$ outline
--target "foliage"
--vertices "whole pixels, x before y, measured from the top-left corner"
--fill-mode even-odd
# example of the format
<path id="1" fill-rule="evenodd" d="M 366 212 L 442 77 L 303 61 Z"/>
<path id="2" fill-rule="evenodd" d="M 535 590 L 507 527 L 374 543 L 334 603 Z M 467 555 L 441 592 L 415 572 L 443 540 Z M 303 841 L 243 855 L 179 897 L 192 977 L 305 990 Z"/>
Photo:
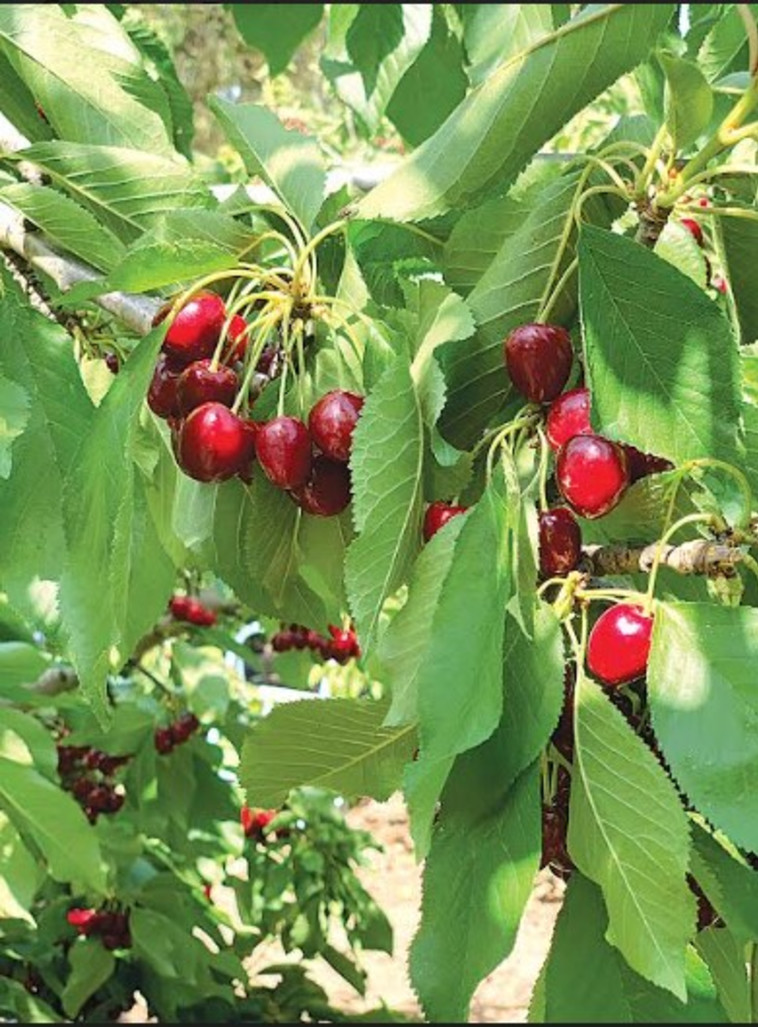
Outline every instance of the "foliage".
<path id="1" fill-rule="evenodd" d="M 428 1018 L 463 1019 L 477 984 L 510 951 L 539 866 L 569 877 L 567 899 L 530 1009 L 533 1021 L 687 1022 L 755 1017 L 755 704 L 751 695 L 758 600 L 758 383 L 754 268 L 758 87 L 753 10 L 738 5 L 574 5 L 272 5 L 234 7 L 239 32 L 279 76 L 310 37 L 324 39 L 320 70 L 362 135 L 375 141 L 389 118 L 411 152 L 367 195 L 335 182 L 324 145 L 263 106 L 216 97 L 209 104 L 238 159 L 239 187 L 221 200 L 193 161 L 185 107 L 166 51 L 115 7 L 8 5 L 0 16 L 0 110 L 27 141 L 3 156 L 0 202 L 33 225 L 32 236 L 95 269 L 87 283 L 59 291 L 55 270 L 7 236 L 15 273 L 2 271 L 0 303 L 0 579 L 5 595 L 0 681 L 9 705 L 0 740 L 0 802 L 9 830 L 6 1003 L 10 1016 L 93 1015 L 140 987 L 160 1016 L 274 1019 L 282 1011 L 335 1017 L 299 969 L 283 970 L 278 993 L 231 997 L 245 947 L 271 931 L 308 956 L 318 952 L 360 990 L 363 976 L 329 941 L 325 920 L 335 899 L 353 946 L 388 947 L 386 923 L 346 869 L 358 852 L 314 785 L 381 799 L 403 787 L 419 854 L 426 856 L 422 917 L 409 969 Z M 582 434 L 603 434 L 621 487 L 579 521 L 585 545 L 548 575 L 539 514 L 564 501 L 544 396 L 518 395 L 503 364 L 503 341 L 525 323 L 548 371 L 550 339 L 570 340 L 575 362 L 551 396 L 583 384 L 592 393 Z M 178 343 L 182 320 L 209 289 L 224 314 L 202 356 L 237 375 L 226 464 L 206 473 L 187 453 L 195 411 L 142 402 Z M 42 723 L 113 754 L 129 754 L 124 809 L 90 827 L 58 782 Z M 191 630 L 197 653 L 171 638 L 189 630 L 162 616 L 179 574 L 213 582 L 233 608 L 302 640 L 285 653 L 271 642 L 255 660 L 225 622 Z M 201 875 L 241 849 L 237 801 L 224 776 L 238 763 L 249 806 L 287 805 L 270 826 L 270 844 L 249 850 L 250 883 L 233 882 L 241 922 L 231 943 L 200 898 Z M 607 602 L 634 605 L 651 631 L 636 679 L 605 680 L 586 653 L 598 613 Z M 332 692 L 252 719 L 226 673 L 195 676 L 207 644 L 305 690 Z M 134 948 L 114 955 L 63 932 L 69 899 L 130 907 Z M 337 389 L 358 401 L 347 463 L 326 451 L 314 458 L 305 424 L 319 399 Z M 304 471 L 279 482 L 262 445 L 253 464 L 251 434 L 276 417 L 302 419 Z M 199 717 L 206 736 L 159 757 L 151 733 L 163 708 L 178 699 Z M 144 338 L 120 324 L 126 288 L 158 316 Z M 29 699 L 48 662 L 76 679 L 78 691 Z M 20 986 L 25 962 L 41 966 L 36 1007 Z M 313 658 L 327 629 L 344 665 Z M 327 466 L 342 492 L 324 497 L 314 468 Z M 122 364 L 115 380 L 93 369 L 114 353 Z M 601 489 L 604 476 L 578 474 L 580 488 Z M 218 953 L 191 937 L 195 923 L 214 940 Z M 48 828 L 51 812 L 66 829 L 65 846 Z"/>

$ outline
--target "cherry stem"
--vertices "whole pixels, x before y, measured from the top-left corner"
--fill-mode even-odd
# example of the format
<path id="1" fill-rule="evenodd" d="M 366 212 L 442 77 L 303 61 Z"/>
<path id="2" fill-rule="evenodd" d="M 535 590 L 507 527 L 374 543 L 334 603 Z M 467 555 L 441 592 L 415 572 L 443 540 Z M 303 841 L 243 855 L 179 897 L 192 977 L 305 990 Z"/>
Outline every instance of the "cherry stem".
<path id="1" fill-rule="evenodd" d="M 617 589 L 577 589 L 575 594 L 578 599 L 590 602 L 594 600 L 620 602 L 624 601 L 641 602 L 645 601 L 646 595 L 636 590 L 626 589 L 621 588 Z"/>
<path id="2" fill-rule="evenodd" d="M 690 523 L 707 523 L 714 527 L 714 514 L 693 513 L 684 516 L 678 520 L 666 530 L 658 541 L 655 556 L 648 580 L 648 586 L 644 603 L 644 611 L 646 616 L 650 616 L 654 599 L 655 586 L 665 545 L 680 528 Z M 675 491 L 672 500 L 677 496 Z"/>
<path id="3" fill-rule="evenodd" d="M 538 475 L 539 473 L 539 501 L 541 513 L 549 510 L 549 505 L 547 501 L 547 481 L 549 462 L 549 446 L 545 432 L 540 424 L 537 424 L 536 428 L 540 442 L 540 453 Z"/>
<path id="4" fill-rule="evenodd" d="M 279 319 L 280 315 L 278 311 L 274 310 L 269 317 L 264 319 L 249 356 L 249 362 L 243 379 L 232 407 L 232 412 L 237 414 L 246 398 L 257 367 L 257 364 L 271 330 Z"/>
<path id="5" fill-rule="evenodd" d="M 309 258 L 313 255 L 312 265 L 309 286 L 315 286 L 317 277 L 317 268 L 315 258 L 315 251 L 322 241 L 332 234 L 343 230 L 347 224 L 347 220 L 339 220 L 327 226 L 315 235 L 301 250 L 293 269 L 293 292 L 297 293 L 300 277 Z"/>
<path id="6" fill-rule="evenodd" d="M 489 446 L 486 463 L 486 471 L 487 481 L 489 482 L 492 476 L 496 450 L 505 440 L 510 435 L 519 430 L 523 427 L 534 423 L 534 415 L 518 419 L 511 422 L 501 428 L 496 430 L 496 433 Z M 472 453 L 472 458 L 476 453 L 477 449 L 482 447 L 477 445 Z"/>
<path id="7" fill-rule="evenodd" d="M 751 521 L 753 508 L 753 493 L 747 478 L 739 469 L 724 461 L 714 458 L 701 458 L 687 462 L 685 466 L 687 470 L 695 468 L 706 468 L 710 467 L 721 470 L 731 476 L 738 486 L 742 496 L 743 504 L 742 514 L 736 526 L 741 529 L 748 529 Z"/>

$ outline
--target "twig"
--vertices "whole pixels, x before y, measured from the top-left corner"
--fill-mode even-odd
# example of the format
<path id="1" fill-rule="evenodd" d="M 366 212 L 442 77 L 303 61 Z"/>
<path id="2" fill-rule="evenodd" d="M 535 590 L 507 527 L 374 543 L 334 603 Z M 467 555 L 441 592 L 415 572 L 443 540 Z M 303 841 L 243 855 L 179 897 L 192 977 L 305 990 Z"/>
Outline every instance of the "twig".
<path id="1" fill-rule="evenodd" d="M 679 545 L 667 545 L 663 547 L 660 564 L 681 575 L 734 576 L 737 567 L 744 559 L 744 552 L 736 547 L 703 539 L 689 541 Z M 586 546 L 583 551 L 589 570 L 594 576 L 619 575 L 640 572 L 647 573 L 652 568 L 658 546 L 657 542 L 643 547 L 633 547 L 621 543 L 604 546 Z"/>

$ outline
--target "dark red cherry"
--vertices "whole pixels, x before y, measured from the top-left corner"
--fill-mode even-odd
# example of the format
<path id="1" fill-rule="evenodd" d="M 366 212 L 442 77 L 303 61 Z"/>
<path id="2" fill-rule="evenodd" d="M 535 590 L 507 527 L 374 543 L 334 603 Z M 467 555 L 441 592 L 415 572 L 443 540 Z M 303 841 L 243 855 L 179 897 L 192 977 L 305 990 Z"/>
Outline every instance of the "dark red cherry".
<path id="1" fill-rule="evenodd" d="M 560 493 L 576 512 L 589 519 L 597 518 L 609 512 L 619 501 L 628 487 L 629 477 L 626 455 L 616 443 L 596 435 L 580 435 L 572 438 L 559 451 L 556 468 L 556 479 Z"/>
<path id="2" fill-rule="evenodd" d="M 280 488 L 289 490 L 298 489 L 308 481 L 312 465 L 312 450 L 311 439 L 307 428 L 301 420 L 288 416 L 279 416 L 261 426 L 258 430 L 255 446 L 256 454 L 261 467 L 271 482 Z"/>
<path id="3" fill-rule="evenodd" d="M 593 430 L 590 423 L 590 391 L 585 388 L 576 388 L 562 394 L 550 405 L 546 421 L 546 432 L 549 445 L 555 452 L 576 435 L 592 434 Z"/>
<path id="4" fill-rule="evenodd" d="M 235 361 L 243 361 L 248 347 L 250 337 L 249 333 L 246 333 L 247 323 L 241 315 L 235 314 L 231 319 L 227 335 L 228 359 Z"/>
<path id="5" fill-rule="evenodd" d="M 181 744 L 187 741 L 190 737 L 199 728 L 200 723 L 197 717 L 191 712 L 186 712 L 181 715 L 170 727 L 172 738 L 175 744 Z"/>
<path id="6" fill-rule="evenodd" d="M 592 674 L 606 685 L 618 686 L 645 675 L 650 651 L 653 620 L 638 606 L 626 603 L 618 603 L 602 613 L 590 632 L 587 654 L 588 667 Z"/>
<path id="7" fill-rule="evenodd" d="M 180 376 L 177 385 L 178 406 L 182 415 L 186 415 L 204 403 L 217 402 L 229 407 L 233 406 L 239 382 L 236 373 L 230 368 L 220 364 L 213 370 L 211 366 L 212 361 L 206 357 L 187 366 Z"/>
<path id="8" fill-rule="evenodd" d="M 250 462 L 252 455 L 252 439 L 241 418 L 220 403 L 211 402 L 194 409 L 184 422 L 179 435 L 177 459 L 180 467 L 188 475 L 196 480 L 204 482 L 221 481 L 232 477 Z"/>
<path id="9" fill-rule="evenodd" d="M 119 373 L 121 364 L 120 359 L 117 353 L 110 351 L 105 353 L 104 361 L 109 371 L 115 375 Z"/>
<path id="10" fill-rule="evenodd" d="M 504 357 L 508 373 L 515 387 L 529 400 L 536 403 L 551 402 L 562 392 L 570 373 L 573 359 L 573 352 L 570 335 L 563 326 L 535 323 L 518 326 L 510 333 L 504 342 Z"/>
<path id="11" fill-rule="evenodd" d="M 169 602 L 169 610 L 173 617 L 178 620 L 186 620 L 188 609 L 189 611 L 192 597 L 180 595 L 174 595 Z"/>
<path id="12" fill-rule="evenodd" d="M 178 311 L 164 338 L 163 349 L 175 362 L 186 364 L 211 356 L 218 342 L 226 316 L 224 301 L 218 295 L 208 292 L 200 292 L 194 296 Z"/>
<path id="13" fill-rule="evenodd" d="M 265 346 L 257 362 L 256 369 L 260 374 L 266 375 L 271 378 L 275 377 L 278 369 L 278 358 L 279 352 L 274 346 Z"/>
<path id="14" fill-rule="evenodd" d="M 450 520 L 454 517 L 465 512 L 468 508 L 464 506 L 453 505 L 443 501 L 435 501 L 427 508 L 424 519 L 423 526 L 423 538 L 427 542 Z"/>
<path id="15" fill-rule="evenodd" d="M 704 241 L 702 227 L 696 220 L 689 218 L 680 218 L 680 224 L 691 234 L 698 244 L 702 248 Z"/>
<path id="16" fill-rule="evenodd" d="M 622 448 L 626 456 L 629 472 L 630 483 L 634 483 L 642 478 L 652 474 L 659 473 L 673 469 L 673 463 L 665 458 L 643 452 L 635 447 L 627 444 L 622 444 Z"/>
<path id="17" fill-rule="evenodd" d="M 160 354 L 157 361 L 147 395 L 148 406 L 158 417 L 166 419 L 180 416 L 177 388 L 181 371 L 174 365 L 166 354 Z"/>
<path id="18" fill-rule="evenodd" d="M 326 394 L 315 404 L 310 413 L 308 426 L 313 442 L 324 454 L 334 460 L 348 462 L 350 454 L 352 434 L 364 403 L 364 398 L 357 394 L 341 390 L 335 390 Z"/>
<path id="19" fill-rule="evenodd" d="M 307 513 L 316 516 L 329 517 L 338 515 L 349 505 L 351 498 L 351 483 L 349 470 L 345 464 L 320 455 L 314 458 L 310 477 L 304 486 L 291 490 L 292 499 Z"/>
<path id="20" fill-rule="evenodd" d="M 581 529 L 572 512 L 567 507 L 559 507 L 539 513 L 539 553 L 540 573 L 546 578 L 564 575 L 576 567 L 581 557 Z"/>
<path id="21" fill-rule="evenodd" d="M 174 742 L 170 726 L 156 729 L 154 733 L 154 745 L 158 753 L 163 755 L 168 754 L 174 749 Z"/>

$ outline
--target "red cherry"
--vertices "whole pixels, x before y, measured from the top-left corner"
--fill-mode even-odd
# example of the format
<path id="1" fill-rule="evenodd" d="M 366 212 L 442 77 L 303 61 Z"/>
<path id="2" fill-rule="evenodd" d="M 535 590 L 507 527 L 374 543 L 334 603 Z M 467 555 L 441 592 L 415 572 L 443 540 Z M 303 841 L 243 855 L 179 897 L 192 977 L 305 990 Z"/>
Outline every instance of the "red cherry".
<path id="1" fill-rule="evenodd" d="M 696 220 L 689 218 L 681 218 L 680 223 L 695 239 L 699 246 L 703 246 L 704 241 L 702 227 Z"/>
<path id="2" fill-rule="evenodd" d="M 341 390 L 335 390 L 326 394 L 315 404 L 310 413 L 308 427 L 314 443 L 325 455 L 333 460 L 347 462 L 350 455 L 352 434 L 364 403 L 364 398 L 357 394 Z"/>
<path id="3" fill-rule="evenodd" d="M 228 351 L 228 359 L 235 361 L 243 361 L 248 347 L 250 337 L 249 334 L 245 334 L 247 327 L 247 323 L 241 315 L 235 314 L 231 319 L 227 335 L 227 343 L 230 347 Z"/>
<path id="4" fill-rule="evenodd" d="M 562 496 L 578 514 L 590 519 L 600 517 L 607 513 L 618 503 L 630 483 L 626 455 L 620 446 L 600 436 L 594 435 L 581 435 L 571 438 L 559 451 L 556 469 L 557 484 Z"/>
<path id="5" fill-rule="evenodd" d="M 294 640 L 290 631 L 280 631 L 273 636 L 271 644 L 274 651 L 280 653 L 288 651 L 294 647 Z"/>
<path id="6" fill-rule="evenodd" d="M 722 275 L 717 274 L 713 276 L 712 283 L 713 288 L 721 294 L 726 295 L 728 291 L 728 284 Z"/>
<path id="7" fill-rule="evenodd" d="M 109 814 L 113 814 L 119 811 L 125 803 L 125 795 L 111 788 L 109 792 L 107 803 L 103 811 Z"/>
<path id="8" fill-rule="evenodd" d="M 306 483 L 310 475 L 312 464 L 311 439 L 305 424 L 297 418 L 286 416 L 279 416 L 259 427 L 255 445 L 257 457 L 262 469 L 271 482 L 282 489 L 298 489 Z"/>
<path id="9" fill-rule="evenodd" d="M 443 501 L 435 501 L 427 508 L 424 519 L 423 526 L 423 538 L 427 542 L 450 520 L 454 517 L 465 512 L 468 508 L 464 506 L 456 506 Z"/>
<path id="10" fill-rule="evenodd" d="M 617 686 L 643 676 L 646 670 L 650 651 L 653 620 L 638 606 L 625 603 L 620 603 L 603 612 L 591 630 L 588 645 L 587 661 L 590 672 L 608 686 Z"/>
<path id="11" fill-rule="evenodd" d="M 187 620 L 187 613 L 190 608 L 192 600 L 190 596 L 174 595 L 169 602 L 169 609 L 174 618 L 178 620 Z"/>
<path id="12" fill-rule="evenodd" d="M 673 463 L 665 458 L 643 452 L 633 446 L 626 444 L 622 444 L 622 448 L 626 456 L 628 464 L 630 483 L 634 483 L 642 478 L 652 474 L 659 473 L 673 469 Z"/>
<path id="13" fill-rule="evenodd" d="M 159 754 L 164 755 L 168 754 L 174 749 L 174 742 L 170 727 L 156 729 L 154 733 L 154 744 L 156 749 Z"/>
<path id="14" fill-rule="evenodd" d="M 166 334 L 162 348 L 176 362 L 186 364 L 212 355 L 221 333 L 226 316 L 224 301 L 218 295 L 208 292 L 200 292 L 190 299 L 177 313 Z"/>
<path id="15" fill-rule="evenodd" d="M 165 419 L 176 417 L 180 415 L 177 389 L 180 371 L 171 361 L 166 354 L 160 354 L 157 361 L 147 395 L 148 407 L 159 417 Z"/>
<path id="16" fill-rule="evenodd" d="M 590 391 L 586 388 L 577 388 L 561 394 L 550 406 L 546 422 L 546 432 L 549 445 L 555 452 L 576 435 L 593 434 L 590 422 Z"/>
<path id="17" fill-rule="evenodd" d="M 70 926 L 76 928 L 79 934 L 87 934 L 91 933 L 98 923 L 99 915 L 95 909 L 71 908 L 66 915 L 66 919 Z"/>
<path id="18" fill-rule="evenodd" d="M 504 342 L 504 357 L 508 373 L 515 387 L 529 400 L 536 403 L 550 402 L 560 394 L 568 379 L 573 361 L 573 350 L 569 333 L 561 326 L 549 324 L 526 324 L 513 329 Z"/>
<path id="19" fill-rule="evenodd" d="M 72 794 L 81 802 L 88 802 L 89 798 L 94 786 L 93 782 L 88 778 L 82 777 L 75 780 L 71 788 Z"/>
<path id="20" fill-rule="evenodd" d="M 215 624 L 217 619 L 215 612 L 206 607 L 201 601 L 195 598 L 189 598 L 186 613 L 184 618 L 187 622 L 197 626 L 211 626 Z"/>
<path id="21" fill-rule="evenodd" d="M 96 813 L 104 812 L 108 811 L 111 801 L 111 788 L 105 785 L 97 785 L 90 791 L 87 803 L 90 809 Z"/>
<path id="22" fill-rule="evenodd" d="M 196 480 L 204 482 L 221 481 L 232 477 L 249 464 L 252 456 L 252 439 L 242 420 L 221 403 L 209 402 L 193 410 L 182 426 L 178 442 L 178 463 L 183 471 Z"/>
<path id="23" fill-rule="evenodd" d="M 275 376 L 277 370 L 278 358 L 278 351 L 275 347 L 269 346 L 265 346 L 257 362 L 256 369 L 259 373 L 266 375 L 271 378 Z"/>
<path id="24" fill-rule="evenodd" d="M 559 507 L 539 513 L 539 558 L 541 575 L 546 578 L 564 575 L 576 567 L 581 557 L 581 529 L 572 512 L 567 507 Z"/>
<path id="25" fill-rule="evenodd" d="M 176 745 L 186 742 L 190 737 L 199 728 L 200 723 L 197 717 L 191 712 L 185 712 L 170 726 L 171 735 L 173 740 Z"/>
<path id="26" fill-rule="evenodd" d="M 292 498 L 303 511 L 314 516 L 331 517 L 339 514 L 347 508 L 351 499 L 351 483 L 349 470 L 345 464 L 320 455 L 314 458 L 310 477 L 306 484 L 289 492 Z"/>
<path id="27" fill-rule="evenodd" d="M 192 363 L 180 375 L 177 385 L 178 406 L 182 415 L 186 415 L 199 406 L 207 402 L 217 402 L 229 407 L 233 406 L 239 382 L 236 373 L 230 368 L 219 364 L 215 370 L 211 369 L 211 360 L 206 358 Z"/>
<path id="28" fill-rule="evenodd" d="M 115 375 L 119 373 L 120 369 L 120 359 L 117 353 L 109 351 L 104 355 L 104 361 L 109 371 Z"/>

